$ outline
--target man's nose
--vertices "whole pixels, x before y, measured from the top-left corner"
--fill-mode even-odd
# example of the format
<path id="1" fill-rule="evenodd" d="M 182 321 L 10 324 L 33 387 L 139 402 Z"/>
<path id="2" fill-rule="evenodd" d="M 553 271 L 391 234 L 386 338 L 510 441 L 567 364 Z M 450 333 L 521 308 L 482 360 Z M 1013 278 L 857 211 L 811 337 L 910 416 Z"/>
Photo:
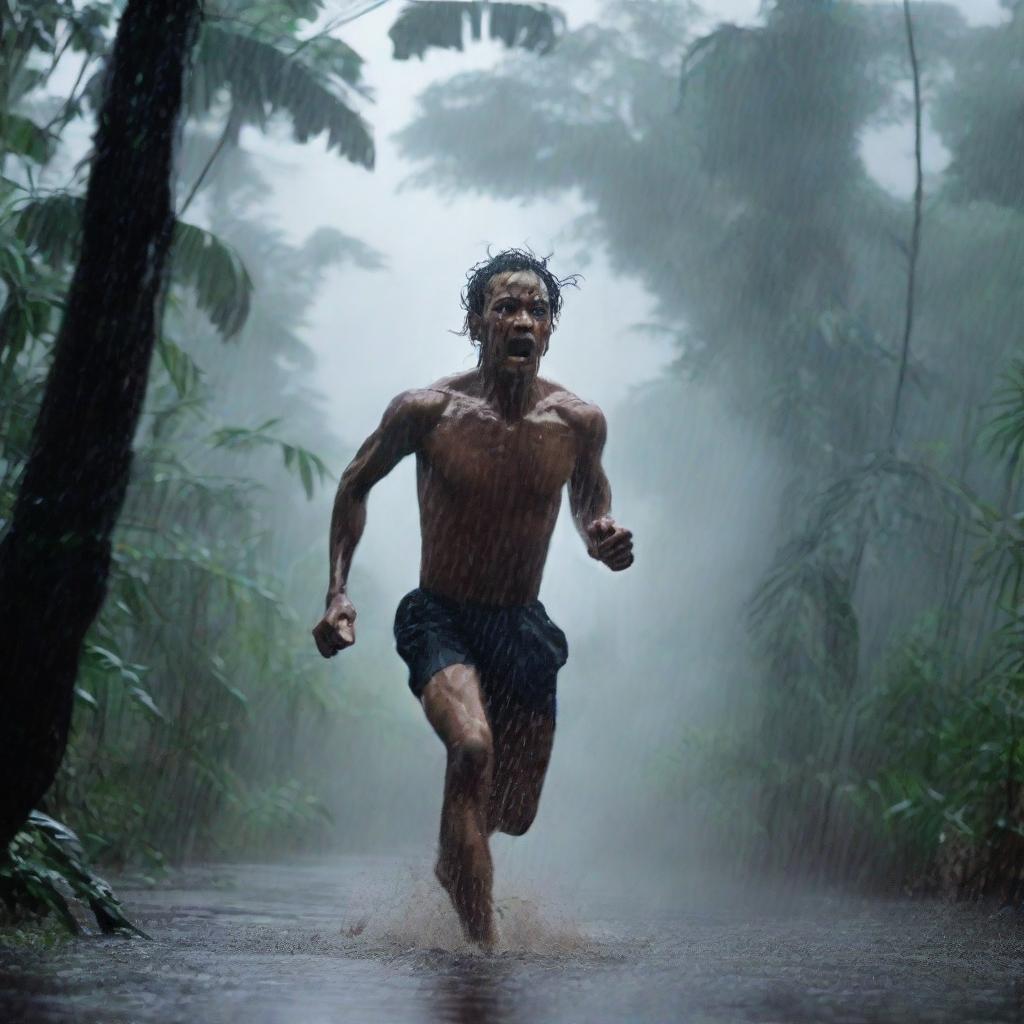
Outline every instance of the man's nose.
<path id="1" fill-rule="evenodd" d="M 513 319 L 513 327 L 517 329 L 523 329 L 532 330 L 533 326 L 533 318 L 527 309 L 523 308 L 516 313 Z"/>

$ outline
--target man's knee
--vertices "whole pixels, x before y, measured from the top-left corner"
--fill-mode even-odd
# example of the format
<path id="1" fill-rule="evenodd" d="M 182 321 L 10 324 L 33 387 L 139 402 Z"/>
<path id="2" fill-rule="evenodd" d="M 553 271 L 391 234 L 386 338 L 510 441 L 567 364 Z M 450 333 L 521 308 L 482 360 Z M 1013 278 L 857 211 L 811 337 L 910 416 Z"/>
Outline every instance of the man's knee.
<path id="1" fill-rule="evenodd" d="M 491 767 L 493 759 L 493 742 L 489 728 L 475 728 L 461 736 L 449 749 L 449 761 L 452 772 L 458 778 L 468 780 L 483 776 Z"/>

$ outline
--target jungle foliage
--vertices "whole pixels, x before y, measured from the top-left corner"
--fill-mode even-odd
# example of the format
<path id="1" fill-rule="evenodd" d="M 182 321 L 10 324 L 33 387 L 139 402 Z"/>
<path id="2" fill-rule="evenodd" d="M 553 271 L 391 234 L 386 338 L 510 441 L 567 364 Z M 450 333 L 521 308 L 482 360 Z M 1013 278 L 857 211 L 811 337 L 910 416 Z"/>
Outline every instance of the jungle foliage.
<path id="1" fill-rule="evenodd" d="M 37 811 L 32 811 L 25 827 L 19 831 L 10 845 L 7 858 L 0 864 L 0 897 L 11 916 L 55 914 L 65 928 L 73 934 L 82 933 L 83 927 L 65 895 L 65 891 L 89 908 L 101 932 L 147 935 L 126 919 L 110 886 L 90 868 L 79 838 L 67 826 Z"/>
<path id="2" fill-rule="evenodd" d="M 301 329 L 323 273 L 336 263 L 381 267 L 381 257 L 356 239 L 322 229 L 297 246 L 267 225 L 260 206 L 268 190 L 244 150 L 243 130 L 265 131 L 285 120 L 298 144 L 321 138 L 338 156 L 369 169 L 374 159 L 361 57 L 332 31 L 372 5 L 348 4 L 325 25 L 319 0 L 254 3 L 209 2 L 186 85 L 188 112 L 172 249 L 171 285 L 122 514 L 117 527 L 106 601 L 84 644 L 75 688 L 76 712 L 65 762 L 41 812 L 15 840 L 2 876 L 5 898 L 21 885 L 21 903 L 54 908 L 66 919 L 57 874 L 119 925 L 114 910 L 84 867 L 84 856 L 158 869 L 171 860 L 315 841 L 327 818 L 311 757 L 334 716 L 368 712 L 340 702 L 308 640 L 309 585 L 296 571 L 313 563 L 320 579 L 320 542 L 313 561 L 307 538 L 323 531 L 297 531 L 294 483 L 310 498 L 342 460 L 343 446 L 324 432 L 315 396 L 300 381 L 314 360 Z M 40 0 L 4 5 L 0 48 L 0 530 L 9 526 L 80 240 L 83 180 L 95 154 L 76 151 L 73 136 L 97 111 L 117 3 Z M 452 44 L 452 12 L 479 38 L 481 4 L 440 4 L 437 12 L 406 11 L 396 19 L 396 57 Z M 511 46 L 548 49 L 560 24 L 551 8 L 500 4 L 489 22 L 491 34 Z M 72 823 L 78 839 L 47 814 Z"/>
<path id="3" fill-rule="evenodd" d="M 752 439 L 770 444 L 786 471 L 778 506 L 765 529 L 764 546 L 777 554 L 748 569 L 750 657 L 734 678 L 706 679 L 706 690 L 720 694 L 721 718 L 693 734 L 681 727 L 666 795 L 680 806 L 700 805 L 721 849 L 738 864 L 841 878 L 940 886 L 1019 901 L 1024 895 L 1024 714 L 1021 493 L 1024 210 L 1020 161 L 1024 104 L 1024 11 L 1009 3 L 1000 26 L 971 27 L 945 4 L 874 5 L 842 0 L 772 0 L 756 25 L 699 29 L 691 4 L 636 0 L 568 33 L 542 67 L 530 55 L 512 55 L 496 73 L 462 75 L 428 90 L 402 142 L 423 165 L 417 183 L 519 198 L 576 191 L 588 206 L 578 234 L 605 249 L 616 268 L 641 280 L 659 302 L 659 329 L 675 336 L 678 354 L 671 377 L 636 396 L 632 444 L 652 454 L 635 481 L 665 502 L 664 551 L 678 548 L 673 504 L 684 499 L 691 468 L 661 434 L 696 386 L 713 390 Z M 865 138 L 898 125 L 912 154 L 915 114 L 949 154 L 944 170 L 923 175 L 919 199 L 901 197 L 878 183 L 864 161 Z M 533 159 L 524 166 L 514 133 L 489 133 L 485 127 L 512 116 L 511 106 L 533 110 Z M 657 614 L 651 632 L 670 650 L 677 625 L 669 608 Z M 667 590 L 688 571 L 683 554 L 662 557 Z"/>

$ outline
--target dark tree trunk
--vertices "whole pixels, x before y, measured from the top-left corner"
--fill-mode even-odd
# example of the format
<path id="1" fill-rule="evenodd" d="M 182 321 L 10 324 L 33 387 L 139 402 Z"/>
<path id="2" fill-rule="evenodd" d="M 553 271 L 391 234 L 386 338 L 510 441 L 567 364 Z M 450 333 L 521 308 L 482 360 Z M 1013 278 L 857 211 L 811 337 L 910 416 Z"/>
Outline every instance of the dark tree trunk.
<path id="1" fill-rule="evenodd" d="M 120 512 L 130 472 L 133 438 L 145 394 L 152 350 L 160 323 L 167 257 L 173 231 L 172 168 L 187 62 L 201 16 L 201 0 L 129 0 L 118 26 L 98 128 L 84 212 L 81 254 L 71 285 L 31 449 L 10 527 L 0 549 L 0 851 L 5 847 L 52 782 L 66 746 L 78 660 L 84 636 L 104 600 L 110 558 L 110 535 Z"/>

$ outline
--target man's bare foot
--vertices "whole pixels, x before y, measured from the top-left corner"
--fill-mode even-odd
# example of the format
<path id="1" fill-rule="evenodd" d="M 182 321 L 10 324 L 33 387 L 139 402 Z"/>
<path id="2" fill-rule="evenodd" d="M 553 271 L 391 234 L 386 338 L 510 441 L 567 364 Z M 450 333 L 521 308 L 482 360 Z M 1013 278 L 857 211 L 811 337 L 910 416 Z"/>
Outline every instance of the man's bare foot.
<path id="1" fill-rule="evenodd" d="M 493 923 L 493 915 L 490 898 L 479 892 L 479 885 L 470 880 L 462 886 L 457 880 L 458 870 L 449 870 L 440 857 L 434 867 L 435 876 L 442 887 L 448 894 L 459 917 L 465 938 L 486 951 L 491 951 L 496 947 L 497 938 Z"/>

